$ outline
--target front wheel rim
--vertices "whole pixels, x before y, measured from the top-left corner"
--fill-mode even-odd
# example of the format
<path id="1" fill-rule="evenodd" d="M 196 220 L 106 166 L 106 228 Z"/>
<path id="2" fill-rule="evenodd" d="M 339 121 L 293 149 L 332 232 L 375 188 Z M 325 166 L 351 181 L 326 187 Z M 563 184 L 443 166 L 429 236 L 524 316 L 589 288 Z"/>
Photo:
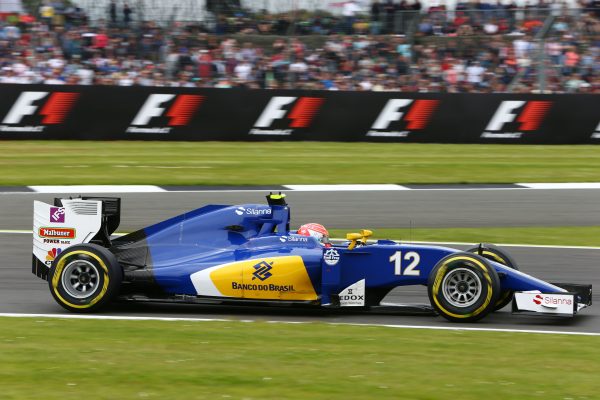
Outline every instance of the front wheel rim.
<path id="1" fill-rule="evenodd" d="M 466 268 L 458 268 L 449 272 L 444 278 L 442 284 L 442 292 L 445 299 L 448 303 L 455 307 L 462 308 L 470 307 L 478 301 L 482 292 L 482 285 L 479 276 L 471 270 Z"/>

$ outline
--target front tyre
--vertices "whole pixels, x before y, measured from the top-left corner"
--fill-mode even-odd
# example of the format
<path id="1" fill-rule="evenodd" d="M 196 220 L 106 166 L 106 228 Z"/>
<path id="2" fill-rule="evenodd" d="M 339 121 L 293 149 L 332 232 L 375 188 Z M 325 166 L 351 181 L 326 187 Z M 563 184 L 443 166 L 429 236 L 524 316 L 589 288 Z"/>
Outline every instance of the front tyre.
<path id="1" fill-rule="evenodd" d="M 54 261 L 49 272 L 49 284 L 51 293 L 56 301 L 67 310 L 77 312 L 92 312 L 97 311 L 115 297 L 119 290 L 122 280 L 122 270 L 115 257 L 110 251 L 103 247 L 92 244 L 83 244 L 70 247 L 63 251 Z"/>
<path id="2" fill-rule="evenodd" d="M 489 264 L 485 258 L 469 253 L 457 253 L 447 256 L 439 261 L 429 275 L 428 286 L 428 293 L 432 307 L 443 317 L 454 322 L 473 322 L 482 318 L 493 310 L 500 294 L 500 283 L 498 275 L 494 268 Z"/>
<path id="3" fill-rule="evenodd" d="M 482 245 L 465 250 L 468 252 L 478 254 L 485 258 L 499 263 L 515 270 L 519 270 L 519 269 L 516 263 L 510 255 L 499 247 L 485 243 L 480 244 Z M 502 291 L 494 308 L 494 311 L 498 311 L 511 303 L 514 296 L 514 291 L 509 290 Z"/>

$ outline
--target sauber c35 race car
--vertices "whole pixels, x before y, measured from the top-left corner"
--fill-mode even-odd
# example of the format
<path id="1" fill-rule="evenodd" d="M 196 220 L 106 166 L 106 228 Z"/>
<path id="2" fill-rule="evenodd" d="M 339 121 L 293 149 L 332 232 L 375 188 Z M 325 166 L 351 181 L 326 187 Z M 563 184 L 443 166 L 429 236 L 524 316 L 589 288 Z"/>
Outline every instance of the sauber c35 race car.
<path id="1" fill-rule="evenodd" d="M 36 201 L 34 205 L 33 274 L 48 281 L 51 294 L 60 305 L 72 312 L 94 312 L 114 300 L 203 303 L 297 304 L 301 305 L 352 309 L 376 307 L 393 288 L 412 285 L 426 285 L 432 309 L 450 321 L 475 321 L 512 303 L 512 311 L 568 316 L 591 304 L 592 285 L 548 283 L 519 271 L 513 259 L 504 251 L 492 245 L 482 244 L 466 251 L 446 247 L 395 242 L 390 240 L 369 241 L 372 232 L 367 230 L 348 234 L 345 242 L 326 247 L 313 237 L 299 235 L 290 230 L 290 208 L 282 194 L 269 194 L 266 204 L 208 205 L 120 237 L 111 236 L 120 223 L 120 198 L 84 197 L 57 200 L 51 205 Z"/>

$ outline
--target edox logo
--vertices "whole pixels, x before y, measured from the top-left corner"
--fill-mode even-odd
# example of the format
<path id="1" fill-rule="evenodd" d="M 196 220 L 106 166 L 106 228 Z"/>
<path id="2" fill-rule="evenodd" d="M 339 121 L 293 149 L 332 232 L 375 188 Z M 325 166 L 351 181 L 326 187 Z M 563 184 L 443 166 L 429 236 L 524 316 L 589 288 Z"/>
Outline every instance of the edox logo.
<path id="1" fill-rule="evenodd" d="M 253 274 L 252 280 L 258 279 L 262 281 L 263 281 L 267 279 L 273 275 L 270 271 L 272 269 L 272 265 L 273 263 L 270 264 L 265 261 L 261 261 L 261 262 L 255 265 L 254 266 L 255 271 Z"/>

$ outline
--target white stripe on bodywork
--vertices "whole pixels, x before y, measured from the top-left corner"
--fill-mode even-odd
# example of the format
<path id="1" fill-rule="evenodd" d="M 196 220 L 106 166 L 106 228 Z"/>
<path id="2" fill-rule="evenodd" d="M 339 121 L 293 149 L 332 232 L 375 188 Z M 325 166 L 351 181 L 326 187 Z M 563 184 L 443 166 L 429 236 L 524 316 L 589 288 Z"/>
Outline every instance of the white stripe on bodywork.
<path id="1" fill-rule="evenodd" d="M 227 297 L 231 297 L 221 293 L 214 284 L 210 276 L 211 273 L 216 270 L 236 263 L 233 263 L 221 264 L 216 266 L 210 267 L 194 273 L 195 274 L 190 275 L 190 278 L 198 295 L 205 296 Z"/>

